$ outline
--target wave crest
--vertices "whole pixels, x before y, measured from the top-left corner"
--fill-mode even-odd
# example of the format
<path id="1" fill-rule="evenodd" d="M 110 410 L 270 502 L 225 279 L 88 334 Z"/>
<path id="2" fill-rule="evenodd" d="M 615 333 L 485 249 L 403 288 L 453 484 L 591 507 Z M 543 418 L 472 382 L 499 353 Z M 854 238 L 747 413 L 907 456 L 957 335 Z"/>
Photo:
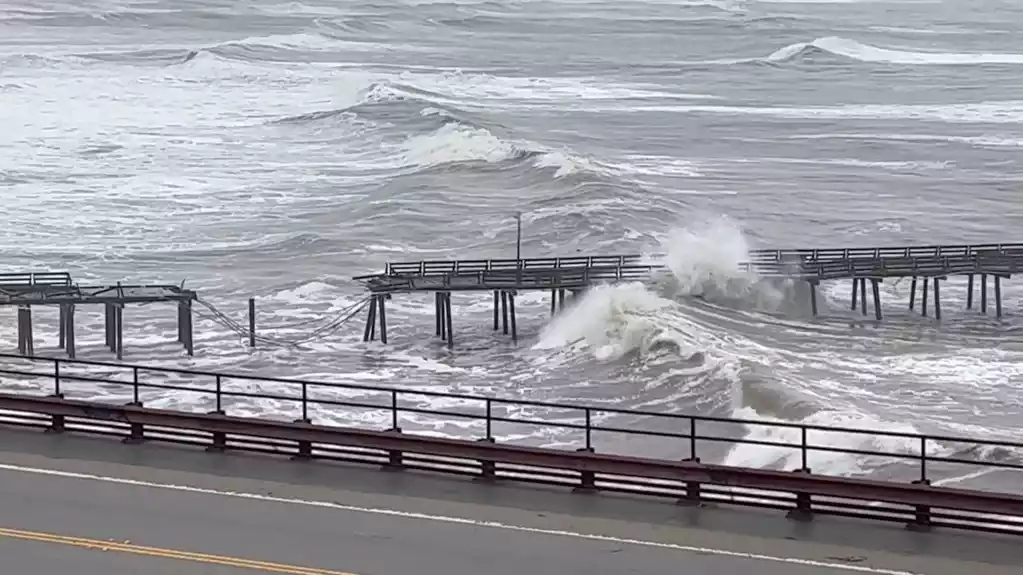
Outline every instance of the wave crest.
<path id="1" fill-rule="evenodd" d="M 879 47 L 840 37 L 829 36 L 818 38 L 810 42 L 791 44 L 778 50 L 763 60 L 768 62 L 781 63 L 792 61 L 823 53 L 863 62 L 914 65 L 969 65 L 992 64 L 1023 64 L 1023 54 L 991 53 L 959 53 L 925 52 L 902 50 Z"/>

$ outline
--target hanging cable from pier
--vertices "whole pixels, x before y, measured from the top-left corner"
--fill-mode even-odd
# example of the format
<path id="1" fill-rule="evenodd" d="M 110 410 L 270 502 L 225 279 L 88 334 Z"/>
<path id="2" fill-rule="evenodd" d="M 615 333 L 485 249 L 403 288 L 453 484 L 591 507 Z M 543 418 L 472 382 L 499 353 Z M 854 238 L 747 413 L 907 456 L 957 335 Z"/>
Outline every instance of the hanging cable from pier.
<path id="1" fill-rule="evenodd" d="M 325 323 L 299 338 L 295 339 L 288 339 L 258 335 L 253 336 L 247 328 L 221 311 L 211 303 L 201 299 L 196 301 L 207 308 L 212 315 L 201 314 L 197 312 L 200 316 L 219 324 L 242 337 L 247 338 L 253 337 L 261 343 L 280 346 L 297 347 L 304 343 L 333 334 L 340 329 L 366 307 L 372 296 L 368 296 L 343 310 Z M 303 320 L 290 325 L 279 326 L 275 329 L 293 329 L 309 325 L 323 318 L 315 318 L 311 320 Z"/>

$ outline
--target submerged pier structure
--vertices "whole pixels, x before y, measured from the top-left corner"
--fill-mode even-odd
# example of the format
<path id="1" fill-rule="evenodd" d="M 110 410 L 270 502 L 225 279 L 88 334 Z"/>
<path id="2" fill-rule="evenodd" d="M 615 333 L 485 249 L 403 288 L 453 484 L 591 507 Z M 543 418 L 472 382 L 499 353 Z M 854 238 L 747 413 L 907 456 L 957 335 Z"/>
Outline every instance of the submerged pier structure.
<path id="1" fill-rule="evenodd" d="M 194 353 L 192 302 L 199 298 L 196 292 L 172 285 L 139 285 L 81 286 L 75 283 L 68 272 L 0 273 L 0 306 L 16 306 L 18 310 L 18 350 L 21 355 L 34 356 L 33 307 L 55 306 L 59 308 L 59 345 L 73 359 L 76 355 L 76 329 L 75 312 L 79 305 L 103 305 L 105 310 L 105 326 L 106 344 L 119 360 L 123 357 L 123 311 L 126 305 L 165 302 L 175 303 L 178 311 L 178 339 L 190 356 Z"/>
<path id="2" fill-rule="evenodd" d="M 454 292 L 493 292 L 493 328 L 518 339 L 515 311 L 515 296 L 522 291 L 551 291 L 551 313 L 564 306 L 566 293 L 577 294 L 597 284 L 645 280 L 664 267 L 646 262 L 641 254 L 599 256 L 406 262 L 387 264 L 383 273 L 356 277 L 370 292 L 371 299 L 363 340 L 387 342 L 386 303 L 394 294 L 432 292 L 435 297 L 435 333 L 451 347 L 455 343 L 450 299 Z M 1002 317 L 1002 281 L 1023 270 L 1023 244 L 985 244 L 894 247 L 756 250 L 750 253 L 749 261 L 738 264 L 741 269 L 762 278 L 786 278 L 806 282 L 809 287 L 808 305 L 813 316 L 818 316 L 817 290 L 824 281 L 852 280 L 852 308 L 868 316 L 867 285 L 869 281 L 875 319 L 882 320 L 880 284 L 888 279 L 911 278 L 910 310 L 915 309 L 919 285 L 920 313 L 928 316 L 929 287 L 933 286 L 933 311 L 935 319 L 941 320 L 940 283 L 952 276 L 966 276 L 968 280 L 967 309 L 973 309 L 976 279 L 980 284 L 980 312 L 988 312 L 988 285 L 993 287 L 995 316 Z"/>

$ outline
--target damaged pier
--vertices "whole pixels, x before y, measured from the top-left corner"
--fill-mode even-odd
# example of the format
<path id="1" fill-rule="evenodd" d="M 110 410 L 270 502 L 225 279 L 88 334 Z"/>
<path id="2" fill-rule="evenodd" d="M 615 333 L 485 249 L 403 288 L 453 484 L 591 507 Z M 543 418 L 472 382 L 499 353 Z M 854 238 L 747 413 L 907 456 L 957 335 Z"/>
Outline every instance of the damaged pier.
<path id="1" fill-rule="evenodd" d="M 748 266 L 759 274 L 772 277 L 793 277 L 808 282 L 810 289 L 810 302 L 813 315 L 818 315 L 816 292 L 822 281 L 852 279 L 851 309 L 867 316 L 867 281 L 871 286 L 872 305 L 875 319 L 882 320 L 880 285 L 887 279 L 911 278 L 909 309 L 915 310 L 919 290 L 920 311 L 922 316 L 928 316 L 929 283 L 933 291 L 932 309 L 935 319 L 941 320 L 941 284 L 952 276 L 965 276 L 968 280 L 966 309 L 974 309 L 975 280 L 980 279 L 980 312 L 988 314 L 988 285 L 993 284 L 995 315 L 1001 319 L 1003 311 L 1002 281 L 1023 270 L 1023 244 L 982 244 L 978 245 L 956 245 L 796 250 L 763 250 L 752 253 Z"/>
<path id="2" fill-rule="evenodd" d="M 927 317 L 929 302 L 935 318 L 941 320 L 941 283 L 954 275 L 968 277 L 967 309 L 973 309 L 976 279 L 980 281 L 980 312 L 986 314 L 988 310 L 988 285 L 993 287 L 995 316 L 1002 317 L 1002 281 L 1023 270 L 1023 244 L 966 245 L 772 250 L 757 250 L 750 253 L 749 261 L 739 264 L 739 269 L 766 279 L 790 279 L 807 282 L 809 289 L 809 307 L 813 317 L 818 315 L 817 291 L 825 281 L 852 280 L 852 310 L 868 315 L 868 281 L 875 319 L 882 320 L 880 285 L 887 279 L 911 278 L 910 310 L 916 308 L 919 288 L 920 313 Z M 646 280 L 663 267 L 646 263 L 640 254 L 624 255 L 552 258 L 428 261 L 387 264 L 383 273 L 354 278 L 370 290 L 371 300 L 363 341 L 387 340 L 385 301 L 400 293 L 433 292 L 435 297 L 435 333 L 451 347 L 455 341 L 451 306 L 452 294 L 460 292 L 493 292 L 493 328 L 518 339 L 514 298 L 522 291 L 549 291 L 551 295 L 551 313 L 564 306 L 566 293 L 577 294 L 596 284 Z"/>
<path id="3" fill-rule="evenodd" d="M 194 354 L 192 303 L 198 299 L 196 292 L 171 285 L 141 285 L 81 286 L 75 284 L 68 272 L 0 273 L 0 305 L 18 307 L 18 350 L 21 355 L 34 356 L 33 307 L 54 306 L 59 308 L 58 335 L 59 345 L 73 359 L 76 355 L 76 308 L 83 305 L 103 305 L 105 310 L 105 330 L 106 344 L 119 360 L 123 357 L 123 312 L 126 305 L 165 302 L 175 302 L 178 310 L 178 339 L 190 356 Z"/>
<path id="4" fill-rule="evenodd" d="M 452 347 L 454 343 L 454 325 L 451 308 L 452 293 L 462 292 L 493 292 L 493 329 L 511 335 L 513 342 L 518 340 L 515 298 L 522 291 L 549 291 L 551 295 L 551 313 L 564 306 L 567 294 L 577 294 L 598 283 L 644 280 L 657 266 L 644 265 L 640 255 L 614 255 L 585 257 L 441 261 L 429 261 L 388 264 L 383 274 L 356 277 L 372 293 L 363 341 L 372 341 L 377 337 L 377 326 L 381 343 L 387 343 L 387 329 L 385 303 L 395 293 L 433 292 L 435 299 L 435 334 Z"/>

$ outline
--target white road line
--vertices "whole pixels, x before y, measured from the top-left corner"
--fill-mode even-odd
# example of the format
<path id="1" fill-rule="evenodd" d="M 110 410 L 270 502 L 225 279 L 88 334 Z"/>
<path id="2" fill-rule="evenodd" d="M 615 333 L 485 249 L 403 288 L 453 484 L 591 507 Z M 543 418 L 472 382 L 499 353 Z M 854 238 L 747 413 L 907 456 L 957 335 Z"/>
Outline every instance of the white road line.
<path id="1" fill-rule="evenodd" d="M 788 564 L 878 575 L 923 575 L 913 572 L 838 563 L 834 563 L 791 557 L 777 556 L 625 538 L 560 530 L 529 527 L 458 517 L 409 512 L 391 509 L 359 507 L 330 502 L 271 496 L 253 493 L 224 491 L 185 485 L 167 484 L 51 469 L 29 467 L 0 463 L 0 470 L 94 481 L 150 488 L 221 496 L 244 499 L 327 508 L 345 511 L 464 525 L 538 534 L 666 549 L 685 552 Z"/>

